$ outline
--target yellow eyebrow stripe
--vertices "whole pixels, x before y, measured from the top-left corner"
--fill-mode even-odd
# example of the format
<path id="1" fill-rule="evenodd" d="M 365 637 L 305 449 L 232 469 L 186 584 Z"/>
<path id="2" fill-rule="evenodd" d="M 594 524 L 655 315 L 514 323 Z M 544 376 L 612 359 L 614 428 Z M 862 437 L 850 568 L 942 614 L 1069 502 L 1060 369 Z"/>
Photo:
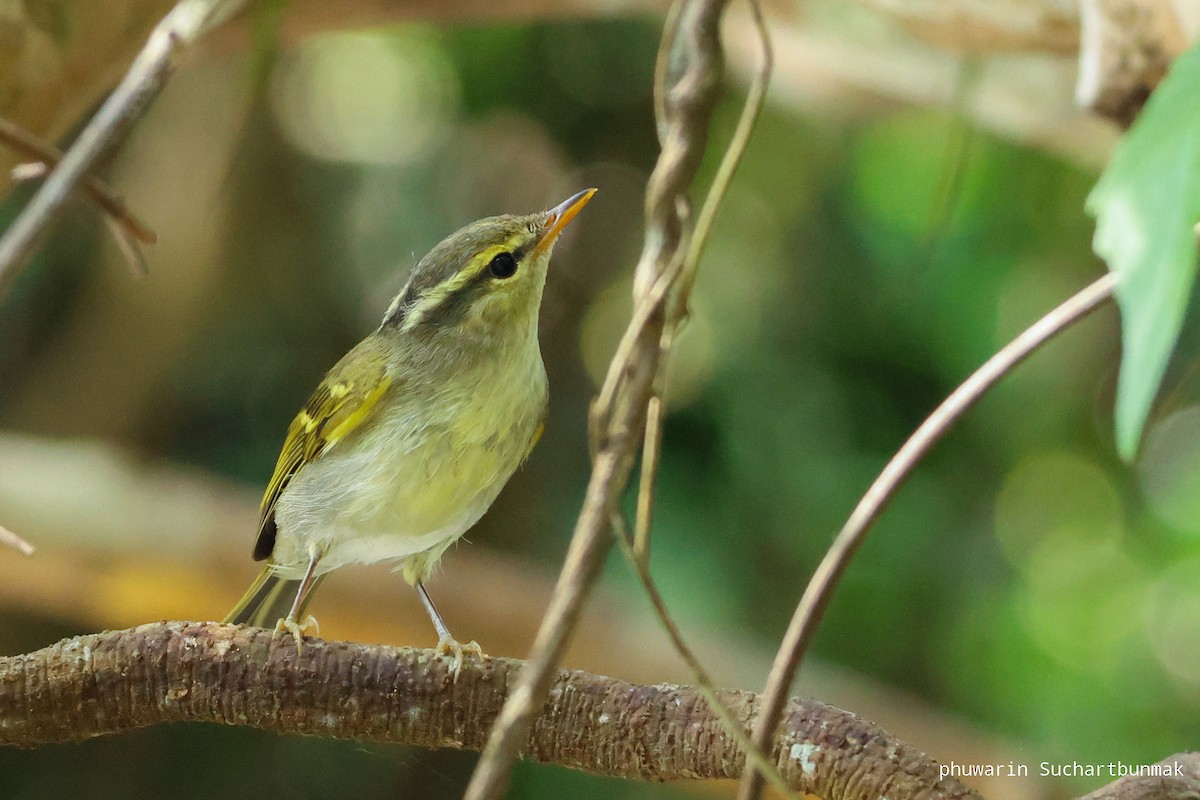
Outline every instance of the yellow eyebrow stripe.
<path id="1" fill-rule="evenodd" d="M 428 290 L 405 314 L 403 330 L 408 331 L 421 324 L 427 314 L 438 307 L 449 298 L 475 281 L 488 266 L 493 258 L 501 252 L 512 252 L 522 237 L 518 234 L 511 237 L 502 244 L 490 246 L 476 255 L 466 267 L 448 279 Z"/>

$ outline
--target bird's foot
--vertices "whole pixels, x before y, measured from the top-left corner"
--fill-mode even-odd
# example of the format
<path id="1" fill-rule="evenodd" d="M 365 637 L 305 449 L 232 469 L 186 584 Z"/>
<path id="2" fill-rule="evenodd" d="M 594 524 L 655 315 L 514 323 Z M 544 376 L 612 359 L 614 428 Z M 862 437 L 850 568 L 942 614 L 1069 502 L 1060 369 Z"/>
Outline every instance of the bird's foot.
<path id="1" fill-rule="evenodd" d="M 293 616 L 279 619 L 272 634 L 272 638 L 276 638 L 284 633 L 288 633 L 294 638 L 298 655 L 302 652 L 303 640 L 305 636 L 319 636 L 319 624 L 314 616 L 309 615 L 303 624 L 298 623 Z"/>
<path id="2" fill-rule="evenodd" d="M 457 681 L 463 662 L 465 653 L 470 653 L 482 659 L 484 654 L 479 644 L 473 640 L 465 644 L 461 644 L 450 635 L 441 635 L 434 652 L 440 657 L 449 656 L 449 671 L 454 681 Z"/>

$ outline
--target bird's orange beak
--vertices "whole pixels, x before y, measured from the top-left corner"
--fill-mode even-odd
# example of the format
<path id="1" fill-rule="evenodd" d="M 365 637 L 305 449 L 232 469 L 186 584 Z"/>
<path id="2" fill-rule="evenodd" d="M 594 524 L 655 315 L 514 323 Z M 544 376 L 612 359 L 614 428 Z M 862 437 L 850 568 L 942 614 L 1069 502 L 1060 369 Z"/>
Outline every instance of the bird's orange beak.
<path id="1" fill-rule="evenodd" d="M 589 188 L 574 195 L 547 212 L 542 226 L 543 230 L 534 251 L 539 252 L 546 250 L 565 227 L 582 209 L 596 192 L 597 188 Z"/>

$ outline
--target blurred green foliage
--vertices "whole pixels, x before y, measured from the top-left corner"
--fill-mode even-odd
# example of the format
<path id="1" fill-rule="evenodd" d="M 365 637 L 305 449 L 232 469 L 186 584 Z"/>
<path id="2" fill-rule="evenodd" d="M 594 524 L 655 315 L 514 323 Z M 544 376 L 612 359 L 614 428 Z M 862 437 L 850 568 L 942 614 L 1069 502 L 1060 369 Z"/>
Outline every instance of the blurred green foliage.
<path id="1" fill-rule="evenodd" d="M 652 568 L 687 630 L 746 630 L 769 646 L 779 638 L 809 575 L 849 511 L 888 457 L 943 396 L 1010 337 L 1099 274 L 1082 205 L 1094 176 L 1055 158 L 971 131 L 950 113 L 917 109 L 834 121 L 771 107 L 763 117 L 700 272 L 694 312 L 677 357 L 658 497 Z M 557 565 L 587 479 L 584 410 L 628 308 L 628 278 L 640 244 L 640 191 L 656 154 L 649 85 L 659 26 L 650 19 L 442 30 L 418 27 L 326 38 L 281 55 L 249 112 L 224 190 L 234 222 L 220 251 L 219 290 L 158 391 L 155 412 L 130 432 L 126 444 L 261 486 L 271 469 L 282 433 L 320 374 L 373 325 L 416 256 L 458 225 L 489 212 L 529 210 L 594 181 L 602 189 L 551 279 L 542 336 L 554 396 L 547 436 L 473 538 Z M 1200 423 L 1190 416 L 1134 470 L 1119 464 L 1110 437 L 1116 315 L 1105 311 L 1062 337 L 1007 379 L 939 445 L 886 513 L 844 580 L 817 641 L 816 656 L 859 670 L 1022 743 L 1039 760 L 1152 762 L 1200 738 L 1198 518 L 1185 510 L 1200 471 Z M 27 799 L 85 793 L 90 797 L 250 797 L 284 789 L 294 797 L 451 797 L 459 795 L 475 756 L 357 745 L 189 726 L 28 753 L 0 751 L 3 796 Z M 11 413 L 21 376 L 88 297 L 76 284 L 96 280 L 98 237 L 87 227 L 60 235 L 24 277 L 5 311 L 0 366 L 15 379 L 0 389 L 0 414 Z M 512 797 L 658 797 L 680 792 L 522 765 Z M 341 131 L 337 114 L 365 129 L 384 89 L 359 104 L 334 90 L 370 74 L 390 93 L 389 128 Z M 319 96 L 324 80 L 338 103 L 296 127 L 288 102 Z M 734 86 L 718 114 L 715 143 L 731 132 L 742 92 Z M 616 557 L 604 577 L 634 596 L 641 590 Z M 1194 404 L 1194 387 L 1176 375 L 1175 410 Z M 328 56 L 362 58 L 347 79 Z M 428 119 L 401 126 L 406 101 Z"/>

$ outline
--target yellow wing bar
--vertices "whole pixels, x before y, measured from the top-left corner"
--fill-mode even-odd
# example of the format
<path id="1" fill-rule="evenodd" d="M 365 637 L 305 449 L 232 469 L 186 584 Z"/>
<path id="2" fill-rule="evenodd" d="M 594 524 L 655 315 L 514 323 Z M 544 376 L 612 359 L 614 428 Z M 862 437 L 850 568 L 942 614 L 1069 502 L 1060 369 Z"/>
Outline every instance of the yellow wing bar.
<path id="1" fill-rule="evenodd" d="M 254 549 L 254 556 L 258 561 L 269 557 L 274 547 L 276 531 L 274 517 L 274 506 L 293 475 L 328 449 L 346 437 L 368 420 L 391 385 L 393 378 L 388 374 L 386 352 L 371 340 L 366 340 L 347 354 L 324 378 L 304 408 L 292 421 L 274 471 L 261 503 L 259 536 Z M 367 347 L 374 352 L 359 352 Z"/>

